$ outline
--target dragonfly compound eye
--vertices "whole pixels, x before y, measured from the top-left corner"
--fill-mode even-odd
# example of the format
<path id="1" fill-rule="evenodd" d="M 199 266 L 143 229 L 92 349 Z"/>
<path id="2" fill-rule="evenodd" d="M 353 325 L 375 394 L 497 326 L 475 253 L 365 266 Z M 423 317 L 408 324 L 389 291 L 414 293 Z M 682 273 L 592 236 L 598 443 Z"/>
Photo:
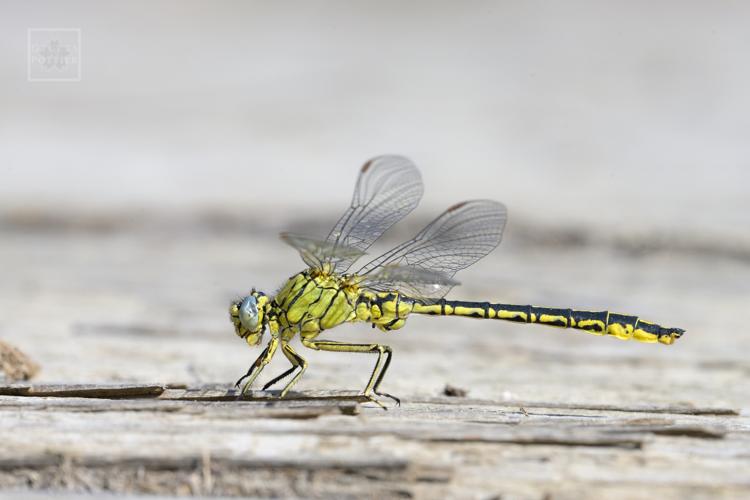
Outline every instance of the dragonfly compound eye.
<path id="1" fill-rule="evenodd" d="M 245 298 L 244 298 L 239 308 L 239 318 L 242 325 L 251 332 L 257 332 L 259 320 L 257 300 L 254 296 L 251 295 Z"/>

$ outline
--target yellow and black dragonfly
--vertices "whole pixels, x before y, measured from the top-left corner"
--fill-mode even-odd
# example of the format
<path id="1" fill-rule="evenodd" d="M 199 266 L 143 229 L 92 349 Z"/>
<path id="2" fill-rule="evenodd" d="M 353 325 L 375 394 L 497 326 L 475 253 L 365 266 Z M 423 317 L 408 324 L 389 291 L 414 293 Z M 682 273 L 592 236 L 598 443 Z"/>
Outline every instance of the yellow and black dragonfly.
<path id="1" fill-rule="evenodd" d="M 471 265 L 489 253 L 500 243 L 507 216 L 506 208 L 500 203 L 488 200 L 472 200 L 453 205 L 412 238 L 368 262 L 353 273 L 350 268 L 383 233 L 417 206 L 423 192 L 420 173 L 412 162 L 401 156 L 379 156 L 365 163 L 360 170 L 351 204 L 324 240 L 282 232 L 281 238 L 299 251 L 308 268 L 288 279 L 273 297 L 256 290 L 230 305 L 230 315 L 236 334 L 252 346 L 260 344 L 267 328 L 271 336 L 260 355 L 236 385 L 247 379 L 241 391 L 243 396 L 279 348 L 293 366 L 264 385 L 263 390 L 296 372 L 279 394 L 283 398 L 305 372 L 308 363 L 289 344 L 298 333 L 304 346 L 316 350 L 377 354 L 377 360 L 363 395 L 380 405 L 375 396 L 395 397 L 378 390 L 392 359 L 392 348 L 378 343 L 360 344 L 318 339 L 321 333 L 347 322 L 365 322 L 384 331 L 400 329 L 411 314 L 458 316 L 542 324 L 651 343 L 671 344 L 685 332 L 681 329 L 664 327 L 634 316 L 604 311 L 589 311 L 484 302 L 453 301 L 442 298 L 458 283 L 453 277 L 458 271 Z"/>

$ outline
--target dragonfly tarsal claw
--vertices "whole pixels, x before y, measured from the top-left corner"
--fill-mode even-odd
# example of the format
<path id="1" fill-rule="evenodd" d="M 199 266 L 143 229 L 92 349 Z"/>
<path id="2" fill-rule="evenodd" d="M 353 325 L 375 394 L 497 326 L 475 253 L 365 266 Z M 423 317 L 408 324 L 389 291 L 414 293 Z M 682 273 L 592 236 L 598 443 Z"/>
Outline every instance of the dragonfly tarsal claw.
<path id="1" fill-rule="evenodd" d="M 252 365 L 251 366 L 246 373 L 237 380 L 235 384 L 235 388 L 239 388 L 242 381 L 251 376 L 252 373 L 255 368 L 257 368 L 257 362 Z"/>
<path id="2" fill-rule="evenodd" d="M 374 396 L 365 394 L 364 397 L 370 402 L 374 403 L 380 407 L 382 409 L 386 411 L 388 410 L 388 407 L 375 397 Z"/>
<path id="3" fill-rule="evenodd" d="M 395 402 L 396 406 L 400 407 L 401 406 L 401 402 L 399 398 L 392 395 L 388 393 L 382 392 L 375 392 L 376 395 L 389 398 Z"/>
<path id="4" fill-rule="evenodd" d="M 255 377 L 251 377 L 251 371 L 241 377 L 235 384 L 235 388 L 239 389 L 241 384 L 245 379 L 250 378 L 242 387 L 237 399 L 243 399 L 253 381 L 254 381 Z"/>

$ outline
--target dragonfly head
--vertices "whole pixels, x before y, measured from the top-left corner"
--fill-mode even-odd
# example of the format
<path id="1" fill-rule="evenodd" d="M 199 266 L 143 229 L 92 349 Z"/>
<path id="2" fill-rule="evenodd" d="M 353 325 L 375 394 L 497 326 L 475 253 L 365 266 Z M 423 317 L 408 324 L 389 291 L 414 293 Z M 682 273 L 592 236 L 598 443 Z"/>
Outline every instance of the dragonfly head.
<path id="1" fill-rule="evenodd" d="M 235 333 L 246 341 L 250 346 L 259 345 L 267 325 L 267 319 L 266 310 L 269 304 L 269 298 L 262 292 L 253 290 L 249 295 L 231 304 L 229 310 L 230 314 L 230 318 L 235 328 Z"/>

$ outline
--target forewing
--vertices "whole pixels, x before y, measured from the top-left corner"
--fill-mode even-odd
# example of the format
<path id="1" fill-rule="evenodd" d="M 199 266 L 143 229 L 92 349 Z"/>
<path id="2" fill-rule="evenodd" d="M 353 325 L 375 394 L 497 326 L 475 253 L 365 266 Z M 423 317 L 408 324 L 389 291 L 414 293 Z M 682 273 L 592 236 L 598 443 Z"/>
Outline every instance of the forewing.
<path id="1" fill-rule="evenodd" d="M 380 287 L 382 282 L 406 293 L 416 286 L 422 297 L 439 298 L 446 294 L 453 285 L 440 281 L 440 277 L 451 278 L 460 270 L 470 266 L 493 250 L 500 243 L 507 218 L 506 208 L 500 203 L 489 200 L 474 200 L 460 203 L 451 207 L 429 224 L 413 238 L 385 253 L 364 266 L 357 274 L 364 275 L 365 281 L 370 280 L 373 287 Z M 430 283 L 423 283 L 419 280 L 382 280 L 378 278 L 384 271 L 393 266 L 414 268 L 433 273 L 435 283 L 431 283 L 434 293 L 430 293 Z"/>
<path id="2" fill-rule="evenodd" d="M 421 176 L 416 166 L 409 159 L 399 156 L 378 156 L 364 164 L 358 177 L 350 207 L 340 218 L 326 239 L 330 246 L 325 248 L 329 255 L 322 255 L 322 262 L 331 262 L 337 272 L 344 273 L 359 256 L 340 257 L 338 249 L 342 247 L 359 250 L 363 254 L 386 230 L 413 210 L 420 201 L 423 191 Z"/>

